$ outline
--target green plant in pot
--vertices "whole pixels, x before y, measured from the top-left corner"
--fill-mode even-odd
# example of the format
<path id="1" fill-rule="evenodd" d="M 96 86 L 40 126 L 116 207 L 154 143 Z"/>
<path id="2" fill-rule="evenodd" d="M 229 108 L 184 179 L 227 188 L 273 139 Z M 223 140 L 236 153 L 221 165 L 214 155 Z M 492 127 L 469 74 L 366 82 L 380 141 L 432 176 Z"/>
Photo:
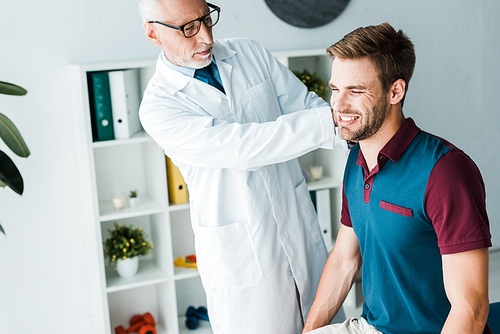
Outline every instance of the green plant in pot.
<path id="1" fill-rule="evenodd" d="M 31 154 L 26 144 L 18 129 L 8 117 L 1 113 L 0 114 L 0 136 L 6 145 L 17 155 L 21 157 L 27 157 Z M 22 195 L 24 188 L 24 183 L 21 174 L 13 161 L 6 153 L 0 150 L 0 187 L 10 187 L 15 192 L 20 195 Z M 6 82 L 0 81 L 0 94 L 19 96 L 26 95 L 27 91 L 22 87 Z M 6 233 L 0 224 L 0 232 Z"/>
<path id="2" fill-rule="evenodd" d="M 138 267 L 138 257 L 146 255 L 153 249 L 153 243 L 147 240 L 147 236 L 141 228 L 135 228 L 132 226 L 119 225 L 115 221 L 113 230 L 109 230 L 109 236 L 104 243 L 104 256 L 115 268 L 121 277 L 129 277 L 136 274 Z M 130 264 L 133 268 L 121 269 L 125 264 L 128 265 Z"/>
<path id="3" fill-rule="evenodd" d="M 132 209 L 133 208 L 139 205 L 140 201 L 140 199 L 136 190 L 130 190 L 129 193 L 129 199 L 128 197 L 129 205 Z"/>
<path id="4" fill-rule="evenodd" d="M 315 72 L 312 73 L 305 69 L 302 71 L 292 71 L 307 87 L 308 91 L 312 91 L 316 93 L 320 97 L 326 100 L 329 87 L 325 85 L 325 81 Z"/>

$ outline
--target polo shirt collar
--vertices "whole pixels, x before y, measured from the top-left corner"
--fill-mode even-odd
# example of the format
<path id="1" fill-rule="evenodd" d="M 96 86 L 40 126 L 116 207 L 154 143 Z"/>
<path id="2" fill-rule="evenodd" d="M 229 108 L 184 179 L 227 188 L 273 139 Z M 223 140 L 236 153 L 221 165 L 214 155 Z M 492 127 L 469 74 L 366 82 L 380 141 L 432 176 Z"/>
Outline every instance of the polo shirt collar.
<path id="1" fill-rule="evenodd" d="M 420 131 L 422 131 L 416 125 L 412 118 L 407 118 L 401 127 L 396 133 L 386 144 L 380 151 L 379 156 L 381 154 L 396 162 L 399 158 L 406 150 Z"/>
<path id="2" fill-rule="evenodd" d="M 414 139 L 421 130 L 416 125 L 412 118 L 407 118 L 401 127 L 379 152 L 378 159 L 378 164 L 369 174 L 367 165 L 361 150 L 359 150 L 357 164 L 362 167 L 366 172 L 366 177 L 377 173 L 389 158 L 392 162 L 396 162 L 409 146 Z"/>

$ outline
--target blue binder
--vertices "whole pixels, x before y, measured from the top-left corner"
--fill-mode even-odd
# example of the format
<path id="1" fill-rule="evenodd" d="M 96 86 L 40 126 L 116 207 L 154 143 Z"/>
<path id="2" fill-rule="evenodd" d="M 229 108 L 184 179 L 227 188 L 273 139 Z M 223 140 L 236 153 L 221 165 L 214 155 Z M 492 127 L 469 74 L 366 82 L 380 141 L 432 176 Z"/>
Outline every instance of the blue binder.
<path id="1" fill-rule="evenodd" d="M 92 126 L 93 141 L 114 140 L 114 136 L 111 101 L 108 71 L 102 72 L 88 72 L 88 78 L 91 120 Z"/>

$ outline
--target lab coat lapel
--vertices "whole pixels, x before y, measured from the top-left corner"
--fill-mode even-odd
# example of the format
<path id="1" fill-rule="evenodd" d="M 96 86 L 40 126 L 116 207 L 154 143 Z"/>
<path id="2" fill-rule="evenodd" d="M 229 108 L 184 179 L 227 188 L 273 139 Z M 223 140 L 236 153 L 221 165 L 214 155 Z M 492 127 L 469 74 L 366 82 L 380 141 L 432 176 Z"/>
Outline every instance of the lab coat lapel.
<path id="1" fill-rule="evenodd" d="M 234 50 L 222 47 L 215 41 L 213 54 L 216 60 L 217 65 L 223 86 L 231 106 L 233 105 L 231 96 L 233 96 L 231 82 L 232 84 L 232 74 L 233 66 L 227 60 L 236 54 Z"/>
<path id="2" fill-rule="evenodd" d="M 189 78 L 181 73 L 176 71 L 165 64 L 161 59 L 161 54 L 157 63 L 157 73 L 161 73 L 160 79 L 163 83 L 163 87 L 172 95 L 175 95 L 176 92 L 182 90 L 187 86 L 189 82 Z"/>

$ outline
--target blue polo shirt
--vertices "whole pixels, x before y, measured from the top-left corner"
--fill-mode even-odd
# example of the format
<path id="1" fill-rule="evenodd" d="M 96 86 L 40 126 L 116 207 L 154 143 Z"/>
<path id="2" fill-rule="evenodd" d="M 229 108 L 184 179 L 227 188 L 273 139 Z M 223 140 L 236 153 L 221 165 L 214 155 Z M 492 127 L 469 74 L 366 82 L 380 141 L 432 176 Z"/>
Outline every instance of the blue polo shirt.
<path id="1" fill-rule="evenodd" d="M 485 194 L 484 185 L 478 168 L 467 155 L 445 140 L 421 131 L 411 119 L 407 119 L 401 128 L 379 153 L 377 166 L 369 171 L 358 144 L 351 150 L 344 175 L 344 193 L 342 213 L 342 223 L 353 228 L 358 239 L 363 260 L 363 291 L 365 299 L 362 316 L 372 325 L 384 333 L 440 333 L 451 307 L 444 289 L 441 255 L 491 247 L 491 238 L 485 206 Z"/>

